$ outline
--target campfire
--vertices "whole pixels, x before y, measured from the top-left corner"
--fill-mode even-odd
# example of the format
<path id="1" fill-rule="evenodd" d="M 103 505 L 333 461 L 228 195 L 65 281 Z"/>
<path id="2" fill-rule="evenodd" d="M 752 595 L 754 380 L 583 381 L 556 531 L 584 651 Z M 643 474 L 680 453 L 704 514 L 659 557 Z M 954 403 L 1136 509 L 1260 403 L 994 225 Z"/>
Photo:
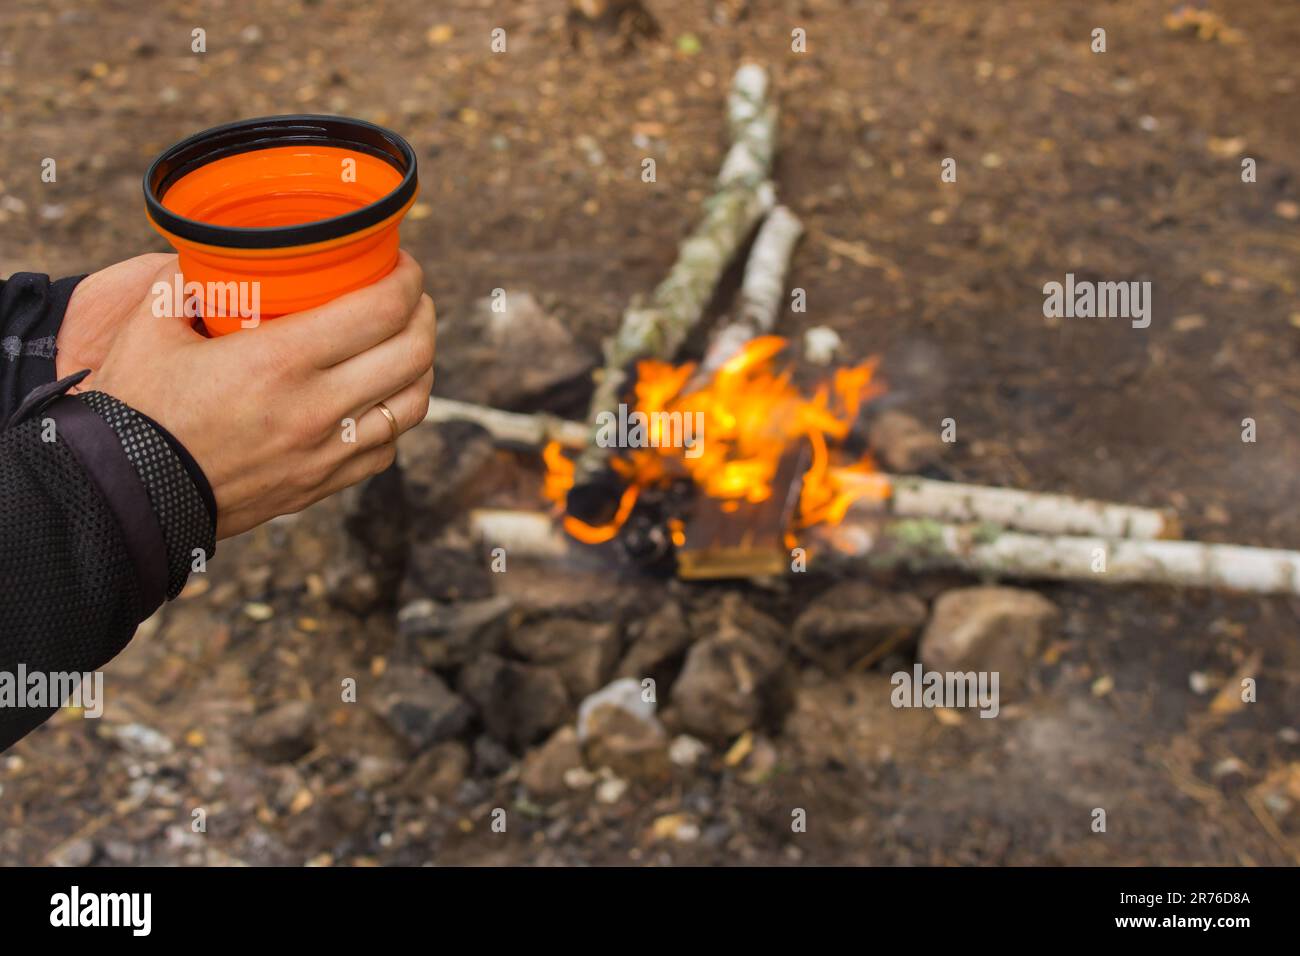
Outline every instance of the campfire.
<path id="1" fill-rule="evenodd" d="M 792 342 L 773 333 L 785 305 L 786 274 L 804 226 L 790 209 L 777 204 L 770 176 L 777 126 L 765 71 L 750 64 L 737 71 L 727 105 L 731 145 L 700 222 L 684 242 L 668 275 L 644 302 L 634 302 L 606 346 L 585 423 L 434 399 L 427 420 L 476 421 L 502 443 L 540 450 L 545 469 L 539 495 L 551 512 L 479 509 L 470 515 L 470 531 L 484 547 L 521 557 L 580 558 L 586 552 L 669 566 L 682 578 L 745 578 L 810 570 L 810 561 L 855 564 L 869 571 L 901 566 L 917 571 L 953 568 L 985 578 L 1081 580 L 1099 583 L 1148 583 L 1300 594 L 1300 552 L 1182 541 L 1179 519 L 1169 511 L 1027 490 L 985 487 L 879 471 L 857 423 L 882 391 L 874 359 L 836 369 L 813 381 L 796 360 Z M 737 305 L 718 325 L 700 361 L 676 361 L 678 352 L 701 323 L 730 263 L 749 243 Z"/>
<path id="2" fill-rule="evenodd" d="M 790 350 L 786 338 L 765 336 L 752 340 L 711 375 L 700 375 L 698 363 L 673 364 L 649 359 L 636 366 L 633 412 L 649 431 L 641 447 L 618 449 L 608 463 L 624 484 L 613 520 L 594 526 L 571 514 L 563 515 L 563 529 L 577 541 L 594 545 L 613 539 L 630 517 L 643 493 L 664 490 L 687 481 L 697 496 L 712 500 L 723 514 L 737 514 L 743 507 L 760 505 L 790 495 L 789 460 L 808 462 L 793 478 L 799 494 L 791 528 L 783 529 L 782 542 L 790 549 L 798 546 L 795 530 L 822 523 L 838 524 L 856 499 L 887 496 L 888 488 L 868 451 L 851 451 L 846 443 L 863 404 L 881 393 L 874 360 L 839 370 L 809 391 L 799 388 L 794 368 L 782 360 Z M 558 441 L 550 441 L 542 452 L 546 467 L 544 495 L 562 511 L 574 482 L 575 463 Z M 667 519 L 675 547 L 688 549 L 693 544 L 688 509 Z M 693 435 L 688 441 L 665 440 L 667 431 Z M 695 422 L 694 429 L 673 423 Z"/>

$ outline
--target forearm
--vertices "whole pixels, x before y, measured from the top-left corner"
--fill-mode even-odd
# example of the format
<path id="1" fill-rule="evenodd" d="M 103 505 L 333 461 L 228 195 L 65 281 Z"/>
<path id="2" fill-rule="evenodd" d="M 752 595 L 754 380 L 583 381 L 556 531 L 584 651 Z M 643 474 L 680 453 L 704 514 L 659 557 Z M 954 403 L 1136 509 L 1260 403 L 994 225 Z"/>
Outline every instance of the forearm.
<path id="1" fill-rule="evenodd" d="M 181 589 L 193 564 L 212 556 L 215 524 L 202 474 L 192 472 L 162 429 L 110 397 L 96 392 L 74 397 L 47 387 L 24 407 L 21 419 L 0 432 L 0 661 L 0 673 L 83 673 L 100 668 L 126 645 L 139 622 Z M 6 747 L 49 716 L 52 710 L 0 706 L 0 748 Z"/>

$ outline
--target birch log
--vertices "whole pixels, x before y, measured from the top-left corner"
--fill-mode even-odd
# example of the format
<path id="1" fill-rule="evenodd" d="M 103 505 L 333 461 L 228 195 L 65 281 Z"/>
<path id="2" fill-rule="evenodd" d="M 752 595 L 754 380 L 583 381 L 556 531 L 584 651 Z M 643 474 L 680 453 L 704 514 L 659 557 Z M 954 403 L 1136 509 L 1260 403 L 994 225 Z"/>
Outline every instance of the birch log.
<path id="1" fill-rule="evenodd" d="M 957 524 L 927 519 L 863 519 L 859 516 L 836 527 L 820 527 L 809 532 L 814 549 L 810 567 L 826 562 L 832 567 L 878 569 L 905 567 L 914 571 L 960 570 L 980 577 L 1091 582 L 1102 584 L 1148 584 L 1300 596 L 1300 551 L 1182 541 L 1142 540 L 1109 540 L 1095 537 L 1026 534 L 985 525 Z M 503 548 L 509 557 L 554 559 L 572 557 L 583 549 L 568 539 L 550 516 L 540 512 L 479 509 L 470 514 L 472 534 L 485 549 Z"/>
<path id="2" fill-rule="evenodd" d="M 736 72 L 728 100 L 728 124 L 733 142 L 717 177 L 714 194 L 705 202 L 704 217 L 680 247 L 678 257 L 666 278 L 655 288 L 647 302 L 629 307 L 616 334 L 605 344 L 603 368 L 599 371 L 588 414 L 589 437 L 583 452 L 576 461 L 575 483 L 580 483 L 603 470 L 609 450 L 595 444 L 599 413 L 615 409 L 626 385 L 628 363 L 641 358 L 671 359 L 703 314 L 721 276 L 752 229 L 774 204 L 774 188 L 769 178 L 776 145 L 777 109 L 769 99 L 768 74 L 756 64 L 746 64 Z"/>
<path id="3" fill-rule="evenodd" d="M 446 399 L 432 398 L 424 422 L 431 423 L 460 420 L 473 422 L 481 426 L 498 442 L 530 448 L 540 448 L 553 440 L 568 448 L 581 448 L 587 440 L 587 428 L 583 423 L 566 420 L 542 413 L 525 414 L 509 412 L 486 406 Z"/>
<path id="4" fill-rule="evenodd" d="M 473 509 L 469 516 L 469 528 L 474 539 L 486 552 L 498 548 L 504 549 L 508 557 L 561 559 L 576 546 L 564 533 L 551 515 L 542 512 L 502 509 Z"/>
<path id="5" fill-rule="evenodd" d="M 1206 588 L 1266 594 L 1300 594 L 1300 551 L 1202 543 L 1198 541 L 1109 541 L 1104 538 L 1063 535 L 1034 535 L 977 524 L 955 524 L 928 519 L 857 519 L 829 528 L 815 528 L 813 568 L 826 561 L 833 567 L 864 567 L 868 570 L 902 567 L 915 571 L 957 570 L 988 578 L 1077 581 L 1099 584 L 1160 584 L 1176 588 Z M 567 539 L 549 516 L 541 512 L 480 509 L 471 513 L 471 530 L 484 549 L 503 548 L 511 558 L 569 558 L 582 548 Z"/>
<path id="6" fill-rule="evenodd" d="M 882 503 L 864 502 L 854 507 L 868 513 L 878 509 L 897 517 L 919 517 L 960 523 L 968 522 L 998 525 L 1008 529 L 1052 535 L 1086 535 L 1107 538 L 1150 539 L 1181 537 L 1181 527 L 1173 512 L 1114 503 L 1062 494 L 1030 492 L 1006 488 L 981 486 L 909 476 L 884 476 L 892 490 L 891 497 Z"/>
<path id="7" fill-rule="evenodd" d="M 751 249 L 743 276 L 736 319 L 722 326 L 710 342 L 695 378 L 702 379 L 714 374 L 727 361 L 738 353 L 750 339 L 771 333 L 781 310 L 787 274 L 794 248 L 803 232 L 803 225 L 796 215 L 785 206 L 776 206 L 764 220 Z"/>
<path id="8" fill-rule="evenodd" d="M 956 524 L 928 519 L 862 519 L 856 516 L 835 527 L 818 528 L 812 532 L 830 561 L 842 560 L 872 568 L 905 567 L 915 570 L 953 569 L 987 577 L 1081 581 L 1106 584 L 1154 584 L 1264 593 L 1300 595 L 1300 551 L 1187 541 L 1112 539 L 1082 536 L 1029 534 L 988 525 Z"/>

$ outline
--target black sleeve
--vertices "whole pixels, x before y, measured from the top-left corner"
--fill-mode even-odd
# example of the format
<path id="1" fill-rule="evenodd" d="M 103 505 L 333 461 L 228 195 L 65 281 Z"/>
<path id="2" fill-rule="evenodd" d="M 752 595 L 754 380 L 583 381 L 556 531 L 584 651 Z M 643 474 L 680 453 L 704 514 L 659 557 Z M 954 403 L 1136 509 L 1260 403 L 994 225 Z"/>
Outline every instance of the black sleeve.
<path id="1" fill-rule="evenodd" d="M 211 558 L 215 550 L 215 513 L 185 462 L 175 450 L 174 439 L 144 416 L 105 393 L 65 394 L 85 372 L 30 392 L 0 436 L 0 749 L 5 748 L 50 716 L 55 708 L 19 688 L 18 677 L 53 687 L 56 676 L 97 671 L 126 645 L 139 622 L 181 590 L 192 567 Z"/>
<path id="2" fill-rule="evenodd" d="M 54 381 L 57 333 L 73 291 L 84 275 L 51 281 L 47 276 L 33 273 L 16 273 L 7 280 L 0 280 L 0 424 L 8 420 L 24 397 L 37 387 Z"/>

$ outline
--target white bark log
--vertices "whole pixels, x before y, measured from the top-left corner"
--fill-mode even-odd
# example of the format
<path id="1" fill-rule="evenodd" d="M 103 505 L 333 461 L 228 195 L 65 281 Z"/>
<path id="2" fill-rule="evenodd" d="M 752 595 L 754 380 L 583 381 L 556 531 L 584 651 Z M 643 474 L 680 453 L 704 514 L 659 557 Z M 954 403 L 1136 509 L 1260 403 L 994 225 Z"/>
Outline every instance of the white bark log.
<path id="1" fill-rule="evenodd" d="M 503 411 L 495 408 L 452 400 L 433 398 L 430 402 L 424 421 L 430 423 L 458 420 L 475 422 L 486 430 L 499 442 L 538 449 L 554 439 L 565 447 L 578 448 L 586 444 L 587 428 L 583 423 L 570 421 L 542 413 L 524 414 Z"/>
<path id="2" fill-rule="evenodd" d="M 476 541 L 487 551 L 502 547 L 508 557 L 535 558 L 563 558 L 575 546 L 550 515 L 540 512 L 494 509 L 473 509 L 469 516 L 470 531 Z"/>
<path id="3" fill-rule="evenodd" d="M 825 561 L 841 566 L 874 569 L 905 567 L 918 571 L 953 569 L 984 577 L 1035 580 L 1077 581 L 1104 584 L 1150 584 L 1262 593 L 1300 595 L 1300 551 L 1182 541 L 1138 540 L 1109 540 L 1093 537 L 1027 534 L 979 525 L 964 525 L 924 519 L 865 519 L 857 514 L 836 527 L 819 527 L 807 533 L 814 547 L 810 567 Z M 510 557 L 551 559 L 564 558 L 583 548 L 568 539 L 549 515 L 537 512 L 478 509 L 470 515 L 471 530 L 486 550 L 501 546 Z"/>
<path id="4" fill-rule="evenodd" d="M 827 547 L 825 557 L 860 561 L 868 567 L 906 566 L 915 570 L 950 568 L 997 578 L 1064 580 L 1108 584 L 1154 584 L 1279 594 L 1300 594 L 1300 552 L 1295 551 L 1187 541 L 1108 539 L 1096 537 L 1028 534 L 981 525 L 962 525 L 926 519 L 863 519 L 854 516 L 835 528 L 816 528 L 812 534 Z"/>
<path id="5" fill-rule="evenodd" d="M 1170 512 L 1061 494 L 1033 492 L 926 479 L 912 476 L 887 476 L 892 488 L 892 497 L 882 505 L 887 513 L 900 517 L 924 517 L 943 521 L 985 523 L 1011 529 L 1043 534 L 1086 535 L 1107 538 L 1151 539 L 1180 537 L 1181 531 L 1176 517 Z M 864 502 L 857 507 L 869 512 L 878 506 Z"/>
<path id="6" fill-rule="evenodd" d="M 793 251 L 803 232 L 802 222 L 787 207 L 777 206 L 766 217 L 755 239 L 746 264 L 740 292 L 736 320 L 723 326 L 713 338 L 700 365 L 697 379 L 710 375 L 741 350 L 751 339 L 771 332 L 781 311 L 786 280 Z"/>

